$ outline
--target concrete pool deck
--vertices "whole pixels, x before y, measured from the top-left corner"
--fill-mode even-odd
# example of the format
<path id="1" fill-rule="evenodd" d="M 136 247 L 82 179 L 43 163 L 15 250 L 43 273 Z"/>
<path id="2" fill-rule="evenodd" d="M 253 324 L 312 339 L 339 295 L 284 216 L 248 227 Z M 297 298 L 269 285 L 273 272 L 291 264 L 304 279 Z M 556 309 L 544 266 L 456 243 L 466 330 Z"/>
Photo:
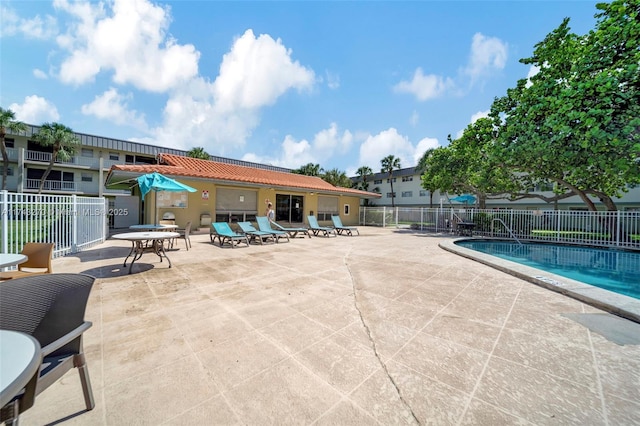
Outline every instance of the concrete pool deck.
<path id="1" fill-rule="evenodd" d="M 38 397 L 34 406 L 21 416 L 21 425 L 66 424 L 93 425 L 132 424 L 316 425 L 463 424 L 575 424 L 606 425 L 640 424 L 640 344 L 614 338 L 581 320 L 612 323 L 626 337 L 640 335 L 640 324 L 605 313 L 600 309 L 440 248 L 439 244 L 452 238 L 403 230 L 360 227 L 360 237 L 296 238 L 288 242 L 230 249 L 211 245 L 208 235 L 192 235 L 193 249 L 186 251 L 182 240 L 169 255 L 174 267 L 147 253 L 135 264 L 131 276 L 121 264 L 129 250 L 128 242 L 112 240 L 80 254 L 53 260 L 54 271 L 85 273 L 97 276 L 85 317 L 94 325 L 85 335 L 85 348 L 97 408 L 85 413 L 77 371 L 72 371 Z"/>
<path id="2" fill-rule="evenodd" d="M 525 280 L 584 302 L 590 305 L 630 320 L 640 323 L 640 299 L 634 298 L 603 289 L 555 274 L 506 260 L 498 257 L 483 253 L 455 244 L 455 240 L 446 240 L 439 244 L 441 248 L 477 261 Z M 640 265 L 638 265 L 638 279 L 640 285 Z"/>

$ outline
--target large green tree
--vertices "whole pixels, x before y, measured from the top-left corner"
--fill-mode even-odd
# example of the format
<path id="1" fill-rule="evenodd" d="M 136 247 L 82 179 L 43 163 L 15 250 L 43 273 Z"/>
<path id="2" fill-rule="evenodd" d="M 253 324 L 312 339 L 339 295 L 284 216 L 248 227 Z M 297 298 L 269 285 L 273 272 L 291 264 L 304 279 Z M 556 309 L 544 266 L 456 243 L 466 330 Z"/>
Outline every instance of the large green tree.
<path id="1" fill-rule="evenodd" d="M 558 194 L 579 196 L 590 210 L 597 210 L 594 199 L 598 199 L 610 210 L 617 210 L 612 198 L 621 195 L 629 186 L 640 183 L 640 9 L 637 1 L 615 0 L 610 3 L 597 4 L 596 27 L 583 37 L 571 33 L 568 18 L 536 46 L 532 56 L 521 60 L 522 63 L 534 66 L 540 71 L 528 80 L 522 80 L 502 98 L 496 99 L 492 107 L 492 115 L 496 120 L 502 119 L 494 154 L 501 165 L 528 177 L 532 181 L 550 181 L 555 183 Z"/>
<path id="2" fill-rule="evenodd" d="M 34 141 L 38 144 L 44 147 L 51 147 L 52 152 L 48 166 L 41 178 L 39 189 L 39 193 L 42 193 L 46 180 L 52 169 L 56 160 L 67 161 L 74 155 L 76 148 L 80 143 L 79 138 L 74 133 L 72 129 L 60 123 L 44 123 L 40 128 L 37 134 L 34 135 Z"/>
<path id="3" fill-rule="evenodd" d="M 7 149 L 5 142 L 5 137 L 8 130 L 13 134 L 15 134 L 26 131 L 26 126 L 24 123 L 15 120 L 15 114 L 12 110 L 0 108 L 0 136 L 1 144 L 0 148 L 3 159 L 2 186 L 1 189 L 6 191 L 6 184 L 8 173 L 9 161 Z"/>
<path id="4" fill-rule="evenodd" d="M 381 173 L 387 173 L 391 187 L 391 195 L 392 207 L 395 207 L 395 193 L 393 189 L 393 171 L 401 168 L 400 159 L 392 155 L 388 155 L 381 160 Z"/>
<path id="5" fill-rule="evenodd" d="M 187 157 L 209 160 L 210 158 L 210 154 L 206 152 L 204 148 L 202 147 L 194 147 L 187 152 Z"/>
<path id="6" fill-rule="evenodd" d="M 441 192 L 458 193 L 473 193 L 478 199 L 480 208 L 485 208 L 487 198 L 505 198 L 505 192 L 514 190 L 515 181 L 507 169 L 497 166 L 491 154 L 495 139 L 496 129 L 491 118 L 480 118 L 473 123 L 469 124 L 458 139 L 452 140 L 449 135 L 449 145 L 425 152 L 417 166 L 422 170 L 422 186 L 434 192 L 438 188 Z"/>

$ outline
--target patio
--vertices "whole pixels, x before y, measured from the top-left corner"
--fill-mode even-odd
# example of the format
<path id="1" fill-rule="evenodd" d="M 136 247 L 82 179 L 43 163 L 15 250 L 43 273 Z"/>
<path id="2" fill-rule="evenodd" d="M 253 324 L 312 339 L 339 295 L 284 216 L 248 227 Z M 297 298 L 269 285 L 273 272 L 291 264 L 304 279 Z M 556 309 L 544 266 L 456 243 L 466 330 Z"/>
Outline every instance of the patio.
<path id="1" fill-rule="evenodd" d="M 248 424 L 342 425 L 399 424 L 579 424 L 602 425 L 640 424 L 640 345 L 617 343 L 569 318 L 570 314 L 596 314 L 602 311 L 439 248 L 442 236 L 374 227 L 359 227 L 360 237 L 296 238 L 289 243 L 257 245 L 232 249 L 212 246 L 207 235 L 191 235 L 192 247 L 188 252 L 181 240 L 169 254 L 173 267 L 148 253 L 135 263 L 132 275 L 121 265 L 131 245 L 111 239 L 89 251 L 53 260 L 53 271 L 86 273 L 99 277 L 92 290 L 86 316 L 94 325 L 85 335 L 85 347 L 97 408 L 85 413 L 77 371 L 73 370 L 37 398 L 35 405 L 21 417 L 21 425 L 66 424 L 96 425 L 133 424 Z M 640 325 L 619 318 L 620 333 L 640 337 Z"/>

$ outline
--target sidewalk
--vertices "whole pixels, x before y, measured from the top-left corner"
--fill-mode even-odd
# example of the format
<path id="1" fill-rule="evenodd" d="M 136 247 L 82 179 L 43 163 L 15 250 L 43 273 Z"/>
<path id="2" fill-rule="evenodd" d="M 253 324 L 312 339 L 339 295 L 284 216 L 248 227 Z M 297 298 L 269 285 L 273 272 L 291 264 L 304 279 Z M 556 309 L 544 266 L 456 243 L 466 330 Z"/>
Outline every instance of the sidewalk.
<path id="1" fill-rule="evenodd" d="M 153 425 L 162 424 L 285 425 L 460 424 L 613 425 L 640 424 L 640 344 L 620 345 L 580 324 L 576 317 L 605 318 L 620 322 L 619 332 L 640 336 L 640 325 L 605 314 L 597 309 L 437 247 L 444 237 L 390 229 L 360 227 L 360 237 L 296 238 L 289 242 L 222 249 L 211 244 L 208 235 L 192 235 L 193 249 L 186 251 L 182 240 L 177 242 L 178 249 L 168 253 L 174 267 L 147 253 L 134 266 L 132 275 L 121 265 L 129 249 L 128 243 L 112 240 L 85 253 L 53 260 L 53 271 L 87 273 L 98 277 L 85 315 L 94 325 L 85 335 L 85 347 L 97 408 L 85 413 L 77 371 L 72 371 L 38 397 L 34 406 L 21 417 L 21 425 L 66 424 L 93 425 Z"/>

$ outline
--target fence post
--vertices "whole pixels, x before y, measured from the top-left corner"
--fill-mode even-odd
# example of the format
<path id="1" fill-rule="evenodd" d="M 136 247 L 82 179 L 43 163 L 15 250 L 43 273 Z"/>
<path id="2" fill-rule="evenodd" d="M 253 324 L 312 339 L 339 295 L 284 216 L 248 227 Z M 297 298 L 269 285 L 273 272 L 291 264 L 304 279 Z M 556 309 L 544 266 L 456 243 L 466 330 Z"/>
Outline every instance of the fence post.
<path id="1" fill-rule="evenodd" d="M 621 215 L 621 211 L 617 209 L 616 214 L 617 218 L 616 223 L 616 236 L 615 243 L 616 241 L 616 246 L 620 246 L 621 242 L 621 236 L 622 238 L 621 231 L 621 219 L 622 221 Z"/>
<path id="2" fill-rule="evenodd" d="M 424 219 L 423 221 L 424 213 L 424 208 L 421 208 L 420 211 L 420 230 L 422 231 L 424 227 Z"/>
<path id="3" fill-rule="evenodd" d="M 2 190 L 0 193 L 0 215 L 1 215 L 0 219 L 2 223 L 2 227 L 0 230 L 0 239 L 2 246 L 2 253 L 8 253 L 8 217 L 9 213 L 8 200 L 9 195 L 7 190 Z"/>
<path id="4" fill-rule="evenodd" d="M 72 238 L 71 253 L 76 253 L 77 251 L 78 224 L 78 218 L 77 197 L 75 194 L 72 194 Z"/>
<path id="5" fill-rule="evenodd" d="M 386 206 L 383 206 L 383 216 L 382 227 L 385 228 L 386 226 Z"/>

